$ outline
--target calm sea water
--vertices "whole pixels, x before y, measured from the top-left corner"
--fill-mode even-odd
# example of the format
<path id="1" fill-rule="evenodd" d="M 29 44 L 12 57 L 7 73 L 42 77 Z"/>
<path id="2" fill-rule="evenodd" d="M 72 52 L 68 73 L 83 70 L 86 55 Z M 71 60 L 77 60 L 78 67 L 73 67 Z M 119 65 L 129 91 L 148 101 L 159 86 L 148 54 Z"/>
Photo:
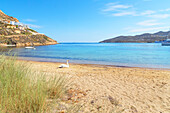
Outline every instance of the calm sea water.
<path id="1" fill-rule="evenodd" d="M 160 43 L 61 43 L 63 44 L 44 46 L 38 46 L 37 45 L 36 50 L 21 48 L 15 48 L 14 47 L 13 52 L 24 59 L 30 60 L 41 61 L 56 62 L 60 61 L 61 62 L 65 62 L 67 58 L 68 59 L 73 63 L 77 63 L 98 64 L 113 65 L 122 66 L 139 67 L 160 68 L 169 68 L 170 70 L 170 46 L 163 46 L 162 47 Z"/>

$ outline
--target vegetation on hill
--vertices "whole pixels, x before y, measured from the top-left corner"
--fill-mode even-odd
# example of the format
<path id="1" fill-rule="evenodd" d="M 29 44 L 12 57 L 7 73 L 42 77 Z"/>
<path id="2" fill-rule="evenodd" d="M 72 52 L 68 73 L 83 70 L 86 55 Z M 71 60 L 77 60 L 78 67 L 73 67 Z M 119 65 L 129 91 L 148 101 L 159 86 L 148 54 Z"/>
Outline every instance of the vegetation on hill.
<path id="1" fill-rule="evenodd" d="M 38 33 L 38 32 L 32 29 L 28 28 L 29 31 L 36 33 Z"/>
<path id="2" fill-rule="evenodd" d="M 0 23 L 0 44 L 15 44 L 17 46 L 27 46 L 32 44 L 35 45 L 41 45 L 54 44 L 58 43 L 56 41 L 50 38 L 43 34 L 39 34 L 33 35 L 32 32 L 37 33 L 37 32 L 29 28 L 29 29 L 24 30 L 20 30 L 16 28 L 6 28 L 5 24 Z"/>
<path id="3" fill-rule="evenodd" d="M 57 44 L 57 41 L 54 40 L 43 34 L 41 34 L 34 30 L 28 27 L 26 26 L 28 25 L 22 25 L 21 23 L 17 24 L 11 24 L 10 22 L 14 23 L 14 22 L 18 23 L 19 21 L 17 19 L 7 15 L 0 10 L 0 45 L 5 46 L 3 45 L 8 45 L 10 44 L 18 46 L 22 46 L 39 45 L 44 45 Z"/>
<path id="4" fill-rule="evenodd" d="M 8 25 L 4 23 L 0 22 L 0 45 L 3 44 L 15 44 L 17 46 L 28 46 L 32 44 L 35 45 L 44 45 L 53 44 L 57 44 L 57 41 L 54 40 L 43 34 L 38 34 L 35 30 L 28 28 L 24 30 L 21 30 L 16 27 L 17 28 L 7 28 Z M 37 33 L 36 35 L 32 33 Z"/>

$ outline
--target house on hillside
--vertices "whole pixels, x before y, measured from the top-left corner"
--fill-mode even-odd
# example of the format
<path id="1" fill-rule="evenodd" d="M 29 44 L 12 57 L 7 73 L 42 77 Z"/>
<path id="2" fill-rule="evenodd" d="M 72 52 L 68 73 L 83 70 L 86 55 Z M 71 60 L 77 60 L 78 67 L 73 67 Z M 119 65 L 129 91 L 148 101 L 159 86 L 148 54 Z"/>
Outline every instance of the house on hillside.
<path id="1" fill-rule="evenodd" d="M 21 30 L 25 30 L 26 28 L 22 26 L 18 26 L 19 29 Z"/>
<path id="2" fill-rule="evenodd" d="M 22 33 L 21 32 L 19 29 L 15 29 L 14 32 L 18 34 Z"/>
<path id="3" fill-rule="evenodd" d="M 15 25 L 7 24 L 6 28 L 16 29 L 15 28 L 17 27 Z"/>
<path id="4" fill-rule="evenodd" d="M 15 25 L 15 21 L 10 21 L 11 26 L 12 25 Z"/>

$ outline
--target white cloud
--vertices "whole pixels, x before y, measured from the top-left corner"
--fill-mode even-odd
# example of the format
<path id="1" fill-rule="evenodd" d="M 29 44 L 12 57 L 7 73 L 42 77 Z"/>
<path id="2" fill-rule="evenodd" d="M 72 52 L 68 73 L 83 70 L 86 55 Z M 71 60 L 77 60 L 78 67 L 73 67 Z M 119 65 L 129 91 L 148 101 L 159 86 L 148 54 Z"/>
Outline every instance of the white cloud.
<path id="1" fill-rule="evenodd" d="M 154 18 L 155 19 L 165 19 L 170 17 L 170 14 L 166 13 L 162 13 L 165 12 L 170 11 L 170 8 L 159 10 L 148 10 L 140 11 L 140 12 L 131 5 L 125 5 L 117 3 L 108 3 L 107 5 L 106 3 L 106 8 L 101 11 L 105 12 L 104 14 L 110 15 L 118 17 L 123 16 L 139 16 L 148 17 L 152 19 Z M 152 22 L 152 23 L 150 22 L 149 21 L 147 26 L 158 25 L 161 23 Z M 140 25 L 145 24 L 146 27 L 146 24 L 144 23 L 137 23 Z M 149 0 L 142 0 L 145 1 L 151 1 Z"/>
<path id="2" fill-rule="evenodd" d="M 170 11 L 170 8 L 166 8 L 168 9 L 159 10 L 163 12 Z"/>
<path id="3" fill-rule="evenodd" d="M 158 18 L 164 19 L 170 17 L 170 14 L 157 14 L 153 15 L 150 15 L 147 17 Z"/>
<path id="4" fill-rule="evenodd" d="M 151 10 L 147 10 L 143 12 L 139 15 L 149 15 L 157 12 L 152 10 Z"/>
<path id="5" fill-rule="evenodd" d="M 32 19 L 25 19 L 22 21 L 29 22 L 36 22 L 36 20 Z"/>
<path id="6" fill-rule="evenodd" d="M 42 26 L 31 24 L 25 24 L 28 25 L 29 27 L 36 28 L 42 28 Z"/>
<path id="7" fill-rule="evenodd" d="M 108 12 L 109 11 L 114 11 L 122 9 L 126 9 L 132 7 L 131 5 L 117 5 L 114 3 L 109 3 L 108 5 L 107 3 L 107 8 L 102 11 Z"/>
<path id="8" fill-rule="evenodd" d="M 118 4 L 118 2 L 110 2 L 112 3 L 107 3 L 106 6 L 109 6 Z"/>
<path id="9" fill-rule="evenodd" d="M 121 12 L 119 13 L 115 13 L 111 15 L 116 16 L 124 16 L 131 15 L 135 16 L 136 13 L 134 12 Z"/>
<path id="10" fill-rule="evenodd" d="M 111 15 L 115 16 L 124 16 L 128 15 L 135 16 L 141 16 L 150 15 L 156 13 L 156 11 L 148 10 L 145 11 L 141 13 L 138 13 L 134 11 L 124 11 L 120 12 L 120 11 Z"/>
<path id="11" fill-rule="evenodd" d="M 141 32 L 151 32 L 157 30 L 166 30 L 170 27 L 168 26 L 164 27 L 154 27 L 148 28 L 144 28 L 132 29 L 128 31 L 132 33 Z"/>
<path id="12" fill-rule="evenodd" d="M 145 20 L 147 21 L 138 22 L 137 25 L 144 26 L 152 26 L 164 24 L 162 23 L 157 22 L 157 20 Z"/>

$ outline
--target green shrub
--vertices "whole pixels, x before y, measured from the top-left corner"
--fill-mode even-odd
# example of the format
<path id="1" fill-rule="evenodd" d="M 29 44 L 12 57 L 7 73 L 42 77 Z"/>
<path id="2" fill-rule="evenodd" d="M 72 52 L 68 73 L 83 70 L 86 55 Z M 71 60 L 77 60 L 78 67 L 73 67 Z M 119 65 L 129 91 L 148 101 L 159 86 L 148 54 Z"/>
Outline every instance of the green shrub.
<path id="1" fill-rule="evenodd" d="M 32 29 L 29 28 L 27 29 L 33 32 L 37 33 L 38 32 Z"/>
<path id="2" fill-rule="evenodd" d="M 50 41 L 47 36 L 43 36 L 44 39 L 48 41 Z"/>

